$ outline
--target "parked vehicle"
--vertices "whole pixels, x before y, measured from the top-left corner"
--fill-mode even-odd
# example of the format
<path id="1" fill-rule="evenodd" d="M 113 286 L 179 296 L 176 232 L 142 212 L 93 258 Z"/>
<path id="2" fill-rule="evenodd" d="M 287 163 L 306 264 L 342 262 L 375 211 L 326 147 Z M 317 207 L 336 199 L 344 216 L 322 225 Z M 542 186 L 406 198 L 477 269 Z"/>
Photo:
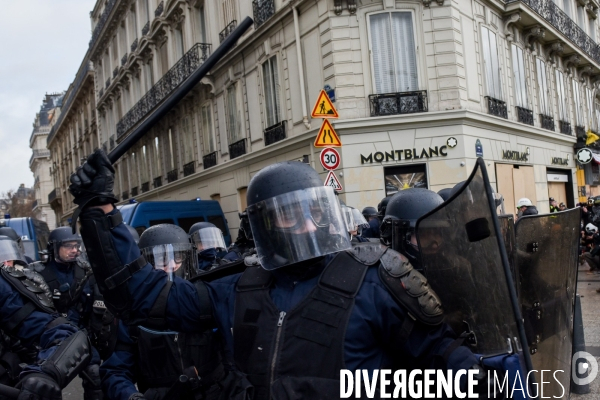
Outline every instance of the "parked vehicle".
<path id="1" fill-rule="evenodd" d="M 36 261 L 44 261 L 44 255 L 47 248 L 47 244 L 50 231 L 46 222 L 30 217 L 21 217 L 17 218 L 8 218 L 0 219 L 0 226 L 7 226 L 13 228 L 22 239 L 25 255 Z"/>

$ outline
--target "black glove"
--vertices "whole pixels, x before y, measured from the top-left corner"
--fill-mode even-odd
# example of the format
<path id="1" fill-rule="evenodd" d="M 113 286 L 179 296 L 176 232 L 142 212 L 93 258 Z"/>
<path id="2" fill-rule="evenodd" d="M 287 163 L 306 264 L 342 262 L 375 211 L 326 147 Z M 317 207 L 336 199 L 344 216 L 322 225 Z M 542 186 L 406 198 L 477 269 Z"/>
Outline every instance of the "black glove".
<path id="1" fill-rule="evenodd" d="M 82 208 L 87 205 L 99 205 L 113 203 L 117 201 L 113 193 L 114 179 L 114 175 L 115 171 L 105 152 L 101 149 L 97 149 L 94 153 L 89 156 L 86 161 L 75 173 L 71 174 L 69 190 L 74 197 L 74 203 L 78 205 Z"/>
<path id="2" fill-rule="evenodd" d="M 134 393 L 127 399 L 130 400 L 145 400 L 145 398 L 143 394 L 139 393 Z"/>
<path id="3" fill-rule="evenodd" d="M 103 400 L 103 393 L 101 389 L 101 380 L 99 372 L 99 364 L 90 364 L 79 374 L 82 378 L 82 384 L 84 391 L 84 400 Z"/>
<path id="4" fill-rule="evenodd" d="M 24 379 L 21 380 L 17 386 L 21 391 L 18 397 L 18 400 L 62 400 L 62 393 L 60 385 L 46 374 L 38 373 L 27 374 Z"/>

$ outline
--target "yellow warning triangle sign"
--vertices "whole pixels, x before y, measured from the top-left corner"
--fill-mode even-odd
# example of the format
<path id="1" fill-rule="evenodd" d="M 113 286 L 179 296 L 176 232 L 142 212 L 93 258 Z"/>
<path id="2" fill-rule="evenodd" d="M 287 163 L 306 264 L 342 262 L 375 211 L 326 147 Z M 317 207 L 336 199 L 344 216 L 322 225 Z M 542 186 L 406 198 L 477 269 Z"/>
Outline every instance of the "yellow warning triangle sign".
<path id="1" fill-rule="evenodd" d="M 314 145 L 316 147 L 341 147 L 342 145 L 341 141 L 328 119 L 324 119 L 320 130 L 315 140 Z"/>
<path id="2" fill-rule="evenodd" d="M 312 118 L 337 118 L 339 117 L 338 113 L 330 99 L 325 90 L 321 89 L 318 99 L 315 105 L 311 114 Z"/>

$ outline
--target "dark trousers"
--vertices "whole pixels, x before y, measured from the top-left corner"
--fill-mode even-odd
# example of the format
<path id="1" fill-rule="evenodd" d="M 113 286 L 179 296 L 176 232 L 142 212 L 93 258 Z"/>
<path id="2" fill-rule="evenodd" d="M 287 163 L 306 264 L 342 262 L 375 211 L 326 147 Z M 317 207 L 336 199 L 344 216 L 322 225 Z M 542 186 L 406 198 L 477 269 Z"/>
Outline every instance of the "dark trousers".
<path id="1" fill-rule="evenodd" d="M 600 270 L 600 256 L 592 256 L 592 254 L 588 252 L 584 252 L 582 256 L 585 261 L 587 262 L 591 269 L 596 270 Z"/>

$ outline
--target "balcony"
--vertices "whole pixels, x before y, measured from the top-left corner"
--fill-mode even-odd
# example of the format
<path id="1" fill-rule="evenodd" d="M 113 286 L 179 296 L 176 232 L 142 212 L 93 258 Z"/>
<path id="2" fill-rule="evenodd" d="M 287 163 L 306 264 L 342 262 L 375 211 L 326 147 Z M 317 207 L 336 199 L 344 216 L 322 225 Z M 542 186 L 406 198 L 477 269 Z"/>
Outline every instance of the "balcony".
<path id="1" fill-rule="evenodd" d="M 507 107 L 505 102 L 488 96 L 486 97 L 488 104 L 488 114 L 496 116 L 507 119 L 508 118 L 507 111 Z"/>
<path id="2" fill-rule="evenodd" d="M 127 59 L 128 55 L 126 52 L 125 54 L 121 59 L 121 66 L 123 66 L 127 63 Z"/>
<path id="3" fill-rule="evenodd" d="M 108 17 L 117 1 L 118 0 L 108 0 L 106 4 L 103 12 L 100 17 L 92 34 L 92 37 L 89 43 L 89 47 L 92 47 L 94 45 L 98 38 L 108 19 Z"/>
<path id="4" fill-rule="evenodd" d="M 372 117 L 426 112 L 428 112 L 427 91 L 413 91 L 411 92 L 402 92 L 370 95 L 369 98 L 371 115 Z"/>
<path id="5" fill-rule="evenodd" d="M 164 1 L 161 1 L 155 11 L 155 17 L 157 17 L 161 16 L 164 10 Z"/>
<path id="6" fill-rule="evenodd" d="M 188 163 L 183 166 L 183 176 L 185 177 L 195 173 L 195 162 L 193 161 L 189 163 Z"/>
<path id="7" fill-rule="evenodd" d="M 98 98 L 102 98 L 104 94 L 104 88 L 100 88 L 98 96 Z"/>
<path id="8" fill-rule="evenodd" d="M 136 51 L 138 47 L 138 38 L 136 38 L 133 42 L 130 47 L 130 49 L 132 53 Z"/>
<path id="9" fill-rule="evenodd" d="M 61 193 L 55 189 L 51 191 L 48 196 L 48 203 L 52 206 L 54 207 L 55 205 L 60 204 L 61 197 Z"/>
<path id="10" fill-rule="evenodd" d="M 141 192 L 144 193 L 150 190 L 150 182 L 145 182 L 141 184 Z"/>
<path id="11" fill-rule="evenodd" d="M 540 114 L 541 125 L 543 129 L 546 129 L 551 131 L 555 131 L 555 126 L 553 117 L 542 114 Z"/>
<path id="12" fill-rule="evenodd" d="M 127 191 L 126 191 L 122 192 L 122 194 L 121 199 L 124 200 L 128 200 L 129 198 L 129 192 Z"/>
<path id="13" fill-rule="evenodd" d="M 162 176 L 160 176 L 153 179 L 153 184 L 154 188 L 157 188 L 162 186 Z"/>
<path id="14" fill-rule="evenodd" d="M 222 43 L 235 29 L 237 25 L 237 21 L 233 19 L 219 34 L 220 43 Z"/>
<path id="15" fill-rule="evenodd" d="M 118 75 L 119 69 L 120 68 L 116 67 L 115 68 L 113 71 L 112 75 L 113 79 L 117 77 Z"/>
<path id="16" fill-rule="evenodd" d="M 105 83 L 105 87 L 107 90 L 110 85 L 110 81 L 111 83 L 110 77 L 108 78 L 107 79 Z"/>
<path id="17" fill-rule="evenodd" d="M 253 6 L 253 13 L 255 29 L 261 25 L 267 20 L 275 13 L 275 9 L 274 0 L 255 0 L 252 2 Z"/>
<path id="18" fill-rule="evenodd" d="M 117 139 L 123 138 L 129 130 L 142 120 L 160 104 L 164 100 L 184 81 L 207 59 L 210 53 L 211 44 L 199 43 L 193 47 L 162 77 L 125 115 L 117 124 Z"/>
<path id="19" fill-rule="evenodd" d="M 560 133 L 568 135 L 572 135 L 571 123 L 565 121 L 559 120 L 559 125 Z"/>
<path id="20" fill-rule="evenodd" d="M 533 126 L 534 125 L 534 121 L 533 114 L 532 110 L 517 106 L 517 108 L 516 106 L 518 122 L 519 122 Z"/>
<path id="21" fill-rule="evenodd" d="M 29 165 L 31 166 L 34 160 L 40 158 L 46 158 L 50 157 L 50 150 L 33 150 L 33 153 L 31 157 L 30 156 Z"/>
<path id="22" fill-rule="evenodd" d="M 216 165 L 217 164 L 217 160 L 216 155 L 217 155 L 216 151 L 203 156 L 203 169 L 207 169 Z"/>
<path id="23" fill-rule="evenodd" d="M 143 36 L 145 36 L 149 33 L 150 27 L 150 22 L 148 21 L 143 27 L 141 32 Z"/>
<path id="24" fill-rule="evenodd" d="M 111 150 L 115 148 L 115 135 L 111 135 L 109 139 L 110 149 Z"/>
<path id="25" fill-rule="evenodd" d="M 585 139 L 587 137 L 586 133 L 585 128 L 584 126 L 575 126 L 575 132 L 577 137 L 580 137 Z"/>
<path id="26" fill-rule="evenodd" d="M 246 149 L 245 142 L 246 144 L 246 139 L 242 139 L 229 145 L 229 149 L 230 159 L 233 159 L 243 155 L 246 154 Z"/>
<path id="27" fill-rule="evenodd" d="M 264 134 L 265 146 L 267 146 L 285 139 L 286 137 L 286 121 L 284 120 L 279 123 L 265 129 Z"/>
<path id="28" fill-rule="evenodd" d="M 548 0 L 505 0 L 506 4 L 520 2 L 526 5 L 569 39 L 572 43 L 578 47 L 591 58 L 600 65 L 600 46 L 583 31 L 565 12 L 561 10 L 559 6 L 552 1 Z"/>
<path id="29" fill-rule="evenodd" d="M 175 169 L 167 172 L 167 182 L 170 183 L 176 181 L 178 178 L 178 171 L 179 170 Z"/>
<path id="30" fill-rule="evenodd" d="M 131 189 L 131 196 L 133 197 L 138 195 L 138 187 L 136 186 Z"/>

